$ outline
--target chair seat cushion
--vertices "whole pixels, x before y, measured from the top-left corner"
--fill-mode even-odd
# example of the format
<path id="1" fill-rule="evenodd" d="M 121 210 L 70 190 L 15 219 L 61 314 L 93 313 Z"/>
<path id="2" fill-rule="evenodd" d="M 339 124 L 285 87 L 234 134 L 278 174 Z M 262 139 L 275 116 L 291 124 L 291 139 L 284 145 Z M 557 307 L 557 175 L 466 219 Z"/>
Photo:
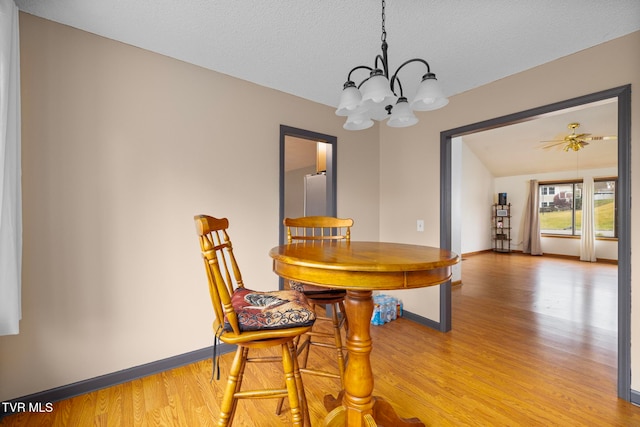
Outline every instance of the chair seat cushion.
<path id="1" fill-rule="evenodd" d="M 239 288 L 233 293 L 231 303 L 237 315 L 240 330 L 245 331 L 294 328 L 313 325 L 315 318 L 315 313 L 303 294 L 294 290 L 288 290 L 265 292 L 254 291 L 246 288 Z M 230 331 L 231 327 L 225 318 L 225 330 Z"/>
<path id="2" fill-rule="evenodd" d="M 312 297 L 316 295 L 321 296 L 327 296 L 338 297 L 346 295 L 346 291 L 341 289 L 336 289 L 330 288 L 307 284 L 302 283 L 294 281 L 289 281 L 291 289 L 301 292 L 307 296 Z"/>

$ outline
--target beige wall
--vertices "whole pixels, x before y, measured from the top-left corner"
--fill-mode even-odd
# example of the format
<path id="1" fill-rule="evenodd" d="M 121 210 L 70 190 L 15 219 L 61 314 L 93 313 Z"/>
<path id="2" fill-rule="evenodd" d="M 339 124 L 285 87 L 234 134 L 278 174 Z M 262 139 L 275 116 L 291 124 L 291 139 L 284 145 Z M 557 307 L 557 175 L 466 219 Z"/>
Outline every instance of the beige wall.
<path id="1" fill-rule="evenodd" d="M 432 245 L 439 245 L 439 176 L 439 132 L 494 118 L 632 83 L 632 146 L 640 140 L 640 44 L 640 31 L 632 34 L 452 97 L 448 106 L 433 112 L 418 113 L 420 121 L 415 127 L 397 130 L 381 125 L 380 216 L 380 239 Z M 438 319 L 438 289 L 434 287 L 407 292 L 403 292 L 405 309 Z M 632 269 L 632 353 L 632 372 L 640 370 L 640 346 L 633 344 L 640 342 L 640 311 L 633 307 L 640 307 L 640 270 Z M 640 210 L 632 209 L 632 244 L 636 249 L 632 256 L 632 265 L 640 265 Z M 640 150 L 632 149 L 631 169 L 632 173 L 632 199 L 640 201 Z M 424 219 L 427 225 L 425 233 L 416 232 L 416 219 Z M 640 375 L 633 375 L 632 380 L 633 390 L 640 390 Z"/>
<path id="2" fill-rule="evenodd" d="M 338 136 L 338 214 L 358 219 L 353 232 L 354 238 L 373 240 L 378 239 L 378 182 L 355 168 L 374 172 L 379 168 L 378 129 L 349 134 L 331 108 L 38 18 L 21 13 L 24 226 L 23 313 L 19 335 L 0 337 L 0 401 L 14 398 L 210 346 L 212 342 L 211 322 L 213 318 L 192 215 L 202 213 L 230 217 L 232 236 L 247 285 L 259 289 L 274 289 L 278 286 L 267 251 L 278 243 L 279 163 L 279 124 Z"/>
<path id="3" fill-rule="evenodd" d="M 212 316 L 192 222 L 194 213 L 208 213 L 231 218 L 232 234 L 248 285 L 262 290 L 276 287 L 267 252 L 277 241 L 278 207 L 278 125 L 283 124 L 338 136 L 338 215 L 355 218 L 354 239 L 395 241 L 439 245 L 439 132 L 452 128 L 629 83 L 640 84 L 640 32 L 453 97 L 445 109 L 421 114 L 418 126 L 406 129 L 374 128 L 361 132 L 346 132 L 330 108 L 21 13 L 24 226 L 23 315 L 20 335 L 0 337 L 0 401 L 13 398 L 210 346 Z M 406 309 L 437 320 L 437 287 L 403 293 Z M 639 141 L 638 95 L 633 96 L 632 138 Z M 633 242 L 640 242 L 640 214 L 634 214 Z M 632 170 L 640 169 L 640 153 L 633 151 Z M 427 232 L 415 232 L 416 219 L 424 219 Z M 634 351 L 632 366 L 640 368 L 640 352 Z M 636 196 L 640 186 L 637 173 L 632 188 Z M 632 325 L 640 324 L 640 315 L 635 314 Z M 634 271 L 634 283 L 639 283 L 638 272 Z M 635 343 L 640 338 L 633 327 Z"/>

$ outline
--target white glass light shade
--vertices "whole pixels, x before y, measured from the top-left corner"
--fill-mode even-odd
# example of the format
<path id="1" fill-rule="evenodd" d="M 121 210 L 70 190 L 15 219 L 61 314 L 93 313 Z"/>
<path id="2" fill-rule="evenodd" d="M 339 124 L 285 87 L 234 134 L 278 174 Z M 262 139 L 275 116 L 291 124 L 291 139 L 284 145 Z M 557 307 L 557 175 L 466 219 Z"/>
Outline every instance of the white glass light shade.
<path id="1" fill-rule="evenodd" d="M 388 126 L 393 127 L 406 127 L 414 125 L 418 122 L 418 118 L 414 114 L 409 105 L 406 98 L 401 97 L 393 108 L 392 110 L 392 114 L 387 123 Z"/>
<path id="2" fill-rule="evenodd" d="M 345 83 L 343 91 L 341 95 L 340 102 L 338 108 L 335 113 L 339 116 L 347 116 L 353 113 L 359 105 L 361 101 L 362 97 L 360 92 L 353 82 Z"/>
<path id="3" fill-rule="evenodd" d="M 360 112 L 349 115 L 343 127 L 344 129 L 349 130 L 363 130 L 373 126 L 374 122 L 367 116 L 366 112 Z"/>
<path id="4" fill-rule="evenodd" d="M 394 103 L 396 98 L 390 88 L 389 80 L 383 75 L 381 70 L 375 70 L 371 72 L 371 76 L 362 86 L 362 104 L 367 106 L 378 105 L 390 105 Z"/>
<path id="5" fill-rule="evenodd" d="M 428 111 L 437 109 L 443 107 L 449 103 L 448 99 L 444 97 L 444 95 L 440 86 L 436 79 L 434 74 L 426 74 L 423 78 L 415 97 L 411 104 L 411 109 L 418 111 Z"/>

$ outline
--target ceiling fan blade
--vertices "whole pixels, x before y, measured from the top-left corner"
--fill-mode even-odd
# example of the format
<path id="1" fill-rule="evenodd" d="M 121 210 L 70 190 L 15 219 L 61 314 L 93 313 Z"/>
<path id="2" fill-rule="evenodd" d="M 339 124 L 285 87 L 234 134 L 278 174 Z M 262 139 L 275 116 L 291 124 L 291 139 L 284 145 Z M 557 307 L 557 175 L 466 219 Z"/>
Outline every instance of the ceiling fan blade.
<path id="1" fill-rule="evenodd" d="M 538 142 L 545 143 L 562 143 L 566 141 L 564 140 L 546 140 L 544 141 L 540 141 Z"/>
<path id="2" fill-rule="evenodd" d="M 584 138 L 589 136 L 592 134 L 587 133 L 583 133 L 581 134 L 575 135 L 571 135 L 571 139 L 584 139 Z"/>
<path id="3" fill-rule="evenodd" d="M 563 144 L 565 144 L 565 141 L 546 141 L 549 142 L 554 142 L 551 144 L 549 144 L 542 147 L 544 149 L 546 149 L 562 145 Z"/>
<path id="4" fill-rule="evenodd" d="M 617 136 L 592 136 L 594 137 L 590 137 L 584 138 L 584 140 L 589 141 L 594 141 L 609 140 L 613 140 L 617 139 Z"/>

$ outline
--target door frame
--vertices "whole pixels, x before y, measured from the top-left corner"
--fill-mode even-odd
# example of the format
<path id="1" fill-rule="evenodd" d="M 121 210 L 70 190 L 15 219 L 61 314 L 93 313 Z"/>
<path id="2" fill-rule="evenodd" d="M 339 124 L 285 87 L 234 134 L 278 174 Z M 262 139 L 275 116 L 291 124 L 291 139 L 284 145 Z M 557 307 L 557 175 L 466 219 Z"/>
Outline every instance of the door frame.
<path id="1" fill-rule="evenodd" d="M 631 331 L 631 153 L 631 84 L 610 89 L 566 100 L 441 132 L 440 137 L 440 166 L 441 174 L 440 197 L 440 247 L 451 250 L 452 244 L 452 224 L 451 220 L 452 210 L 452 138 L 534 119 L 539 116 L 582 105 L 617 97 L 618 105 L 618 270 L 618 377 L 617 385 L 618 397 L 634 403 L 640 403 L 640 396 L 635 396 L 632 401 L 631 384 L 631 353 L 630 349 Z M 440 286 L 440 331 L 451 331 L 451 284 Z"/>
<path id="2" fill-rule="evenodd" d="M 328 215 L 333 216 L 337 216 L 337 137 L 284 125 L 280 125 L 279 172 L 279 245 L 284 244 L 284 226 L 283 222 L 285 214 L 285 161 L 286 157 L 285 148 L 285 140 L 287 136 L 310 140 L 329 144 L 326 155 L 327 196 L 327 207 Z"/>

